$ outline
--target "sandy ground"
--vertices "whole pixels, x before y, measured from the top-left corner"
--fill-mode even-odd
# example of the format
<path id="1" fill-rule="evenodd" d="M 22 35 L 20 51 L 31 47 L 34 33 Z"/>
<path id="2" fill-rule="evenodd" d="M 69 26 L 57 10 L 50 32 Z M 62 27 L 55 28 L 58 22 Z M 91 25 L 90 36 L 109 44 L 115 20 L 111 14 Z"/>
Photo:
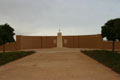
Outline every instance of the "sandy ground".
<path id="1" fill-rule="evenodd" d="M 114 72 L 110 69 L 101 64 L 96 61 L 92 59 L 80 52 L 80 49 L 40 49 L 35 51 L 37 52 L 37 53 L 23 58 L 5 65 L 0 67 L 0 80 L 120 80 L 120 75 Z"/>

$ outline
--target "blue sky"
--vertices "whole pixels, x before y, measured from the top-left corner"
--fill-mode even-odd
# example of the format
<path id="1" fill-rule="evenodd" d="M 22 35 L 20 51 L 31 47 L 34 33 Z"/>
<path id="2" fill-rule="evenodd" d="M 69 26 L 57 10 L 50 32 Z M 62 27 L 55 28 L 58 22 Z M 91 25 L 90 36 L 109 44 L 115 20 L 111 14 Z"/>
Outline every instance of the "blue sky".
<path id="1" fill-rule="evenodd" d="M 63 33 L 63 35 L 81 35 L 100 34 L 101 32 L 101 26 L 105 24 L 104 23 L 110 19 L 119 18 L 120 18 L 120 0 L 0 0 L 0 24 L 8 23 L 9 24 L 15 29 L 15 33 L 18 35 L 40 35 L 56 35 L 56 34 L 58 31 L 58 29 L 61 29 Z"/>

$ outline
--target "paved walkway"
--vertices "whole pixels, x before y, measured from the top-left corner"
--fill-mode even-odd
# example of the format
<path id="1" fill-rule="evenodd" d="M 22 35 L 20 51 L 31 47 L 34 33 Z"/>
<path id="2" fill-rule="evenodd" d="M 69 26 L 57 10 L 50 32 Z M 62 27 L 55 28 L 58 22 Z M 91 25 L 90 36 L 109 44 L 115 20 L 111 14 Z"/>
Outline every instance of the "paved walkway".
<path id="1" fill-rule="evenodd" d="M 13 62 L 6 65 L 0 67 L 0 80 L 120 80 L 120 75 L 114 72 L 108 68 L 99 63 L 92 59 L 80 52 L 80 49 L 39 49 L 41 50 L 37 50 L 36 49 L 37 53 L 26 57 Z"/>

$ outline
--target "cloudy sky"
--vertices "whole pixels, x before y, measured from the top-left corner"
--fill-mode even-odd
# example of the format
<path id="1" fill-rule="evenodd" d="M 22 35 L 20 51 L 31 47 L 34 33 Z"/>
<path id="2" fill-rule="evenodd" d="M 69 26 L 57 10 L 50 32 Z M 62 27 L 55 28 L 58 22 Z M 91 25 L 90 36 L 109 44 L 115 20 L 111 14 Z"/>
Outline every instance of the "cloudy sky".
<path id="1" fill-rule="evenodd" d="M 107 20 L 116 18 L 120 17 L 120 0 L 0 0 L 0 24 L 8 23 L 9 24 L 15 29 L 15 33 L 18 35 L 56 35 L 56 34 L 58 31 L 58 29 L 61 29 L 63 33 L 63 35 L 82 35 L 95 34 L 99 34 L 101 31 L 101 27 Z"/>

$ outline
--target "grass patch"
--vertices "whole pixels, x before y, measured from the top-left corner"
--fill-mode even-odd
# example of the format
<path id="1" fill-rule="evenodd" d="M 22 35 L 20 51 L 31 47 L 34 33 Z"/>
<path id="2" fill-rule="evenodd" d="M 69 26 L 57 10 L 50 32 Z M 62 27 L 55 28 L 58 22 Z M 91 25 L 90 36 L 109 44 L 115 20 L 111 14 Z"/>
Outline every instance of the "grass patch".
<path id="1" fill-rule="evenodd" d="M 18 59 L 32 54 L 36 52 L 34 51 L 15 51 L 17 52 L 12 52 L 0 53 L 0 66 L 6 64 L 10 62 Z"/>
<path id="2" fill-rule="evenodd" d="M 109 51 L 101 50 L 94 50 L 90 51 L 82 51 L 83 53 L 91 57 L 101 63 L 112 69 L 114 71 L 120 74 L 120 53 L 116 52 Z"/>

